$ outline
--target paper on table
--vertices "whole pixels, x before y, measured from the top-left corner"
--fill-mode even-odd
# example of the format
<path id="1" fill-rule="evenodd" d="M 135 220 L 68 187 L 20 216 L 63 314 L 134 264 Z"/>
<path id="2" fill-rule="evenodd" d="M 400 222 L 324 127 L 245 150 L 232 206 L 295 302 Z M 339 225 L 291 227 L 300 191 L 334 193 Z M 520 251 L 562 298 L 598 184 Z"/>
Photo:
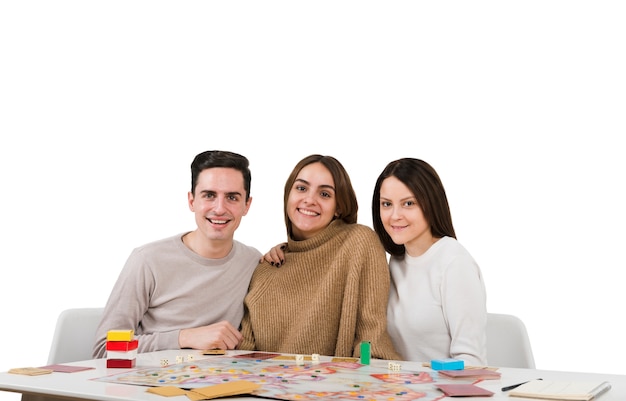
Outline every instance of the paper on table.
<path id="1" fill-rule="evenodd" d="M 42 369 L 50 369 L 54 371 L 55 372 L 72 373 L 87 370 L 95 369 L 94 367 L 82 366 L 76 366 L 60 364 L 52 364 L 54 365 L 50 365 L 39 367 Z"/>
<path id="2" fill-rule="evenodd" d="M 553 400 L 580 401 L 589 401 L 608 391 L 611 387 L 610 383 L 603 381 L 560 381 L 538 380 L 533 380 L 518 387 L 509 393 L 510 396 Z"/>
<path id="3" fill-rule="evenodd" d="M 451 397 L 459 397 L 482 396 L 492 396 L 494 393 L 488 390 L 478 386 L 471 384 L 439 384 L 435 386 L 442 391 L 446 396 Z"/>
<path id="4" fill-rule="evenodd" d="M 445 376 L 449 378 L 463 378 L 498 379 L 501 377 L 501 373 L 492 370 L 484 369 L 472 369 L 468 370 L 442 370 L 438 371 L 439 375 Z"/>
<path id="5" fill-rule="evenodd" d="M 208 399 L 224 397 L 236 395 L 249 394 L 261 387 L 260 384 L 242 380 L 240 381 L 223 383 L 191 390 L 188 395 L 191 399 L 194 394 L 201 397 L 197 399 Z"/>
<path id="6" fill-rule="evenodd" d="M 15 374 L 19 374 L 32 376 L 52 373 L 54 371 L 51 369 L 46 369 L 31 367 L 25 367 L 21 368 L 13 368 L 8 371 L 8 373 Z"/>

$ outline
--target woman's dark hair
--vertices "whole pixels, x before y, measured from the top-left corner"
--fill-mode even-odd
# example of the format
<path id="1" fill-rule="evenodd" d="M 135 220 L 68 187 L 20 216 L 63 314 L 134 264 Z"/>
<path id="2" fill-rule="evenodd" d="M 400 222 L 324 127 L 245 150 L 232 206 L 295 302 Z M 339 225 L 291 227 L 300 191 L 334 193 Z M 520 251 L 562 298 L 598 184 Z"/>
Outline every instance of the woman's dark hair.
<path id="1" fill-rule="evenodd" d="M 446 193 L 439 176 L 432 166 L 422 160 L 411 158 L 403 158 L 391 162 L 387 165 L 378 178 L 375 185 L 372 201 L 372 207 L 373 227 L 387 252 L 392 255 L 400 256 L 405 254 L 405 245 L 394 243 L 384 227 L 381 219 L 380 208 L 380 193 L 382 182 L 387 178 L 393 176 L 406 185 L 413 194 L 422 210 L 425 218 L 429 225 L 433 236 L 439 238 L 446 236 L 456 238 Z"/>

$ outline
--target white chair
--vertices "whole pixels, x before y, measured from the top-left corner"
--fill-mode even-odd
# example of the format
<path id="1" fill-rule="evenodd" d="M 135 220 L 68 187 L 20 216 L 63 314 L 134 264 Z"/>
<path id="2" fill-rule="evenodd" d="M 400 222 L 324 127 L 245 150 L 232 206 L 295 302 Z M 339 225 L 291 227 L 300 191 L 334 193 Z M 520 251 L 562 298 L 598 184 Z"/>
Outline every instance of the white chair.
<path id="1" fill-rule="evenodd" d="M 517 317 L 512 315 L 502 314 L 488 313 L 487 320 L 487 361 L 489 366 L 500 367 L 526 368 L 535 369 L 535 363 L 529 336 L 524 323 Z"/>
<path id="2" fill-rule="evenodd" d="M 76 308 L 62 311 L 58 317 L 48 358 L 47 365 L 56 364 L 93 359 L 92 354 L 93 348 L 96 340 L 95 335 L 97 327 L 100 322 L 104 308 Z"/>
<path id="3" fill-rule="evenodd" d="M 47 365 L 58 364 L 93 359 L 92 354 L 96 339 L 95 334 L 103 313 L 104 308 L 75 308 L 62 311 L 58 317 L 48 357 Z M 62 401 L 62 399 L 52 396 L 46 396 L 30 394 L 23 394 L 20 401 Z"/>

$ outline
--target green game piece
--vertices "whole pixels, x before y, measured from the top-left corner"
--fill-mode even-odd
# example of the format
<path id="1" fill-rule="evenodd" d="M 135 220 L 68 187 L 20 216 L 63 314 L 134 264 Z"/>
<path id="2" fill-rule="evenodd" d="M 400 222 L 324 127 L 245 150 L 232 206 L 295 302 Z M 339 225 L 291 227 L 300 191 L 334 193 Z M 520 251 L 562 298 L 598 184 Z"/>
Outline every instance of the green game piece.
<path id="1" fill-rule="evenodd" d="M 370 364 L 371 349 L 371 345 L 369 341 L 362 341 L 361 344 L 360 348 L 361 354 L 361 364 L 368 365 Z"/>

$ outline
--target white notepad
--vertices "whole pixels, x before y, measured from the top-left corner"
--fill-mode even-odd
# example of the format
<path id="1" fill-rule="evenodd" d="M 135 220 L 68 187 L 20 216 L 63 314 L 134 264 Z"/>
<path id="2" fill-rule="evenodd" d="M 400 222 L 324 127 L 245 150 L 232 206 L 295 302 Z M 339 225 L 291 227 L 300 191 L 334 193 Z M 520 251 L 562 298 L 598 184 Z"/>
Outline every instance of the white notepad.
<path id="1" fill-rule="evenodd" d="M 509 393 L 510 396 L 551 400 L 584 401 L 592 400 L 609 390 L 611 387 L 610 383 L 605 381 L 561 381 L 539 380 L 533 380 L 518 387 Z"/>

